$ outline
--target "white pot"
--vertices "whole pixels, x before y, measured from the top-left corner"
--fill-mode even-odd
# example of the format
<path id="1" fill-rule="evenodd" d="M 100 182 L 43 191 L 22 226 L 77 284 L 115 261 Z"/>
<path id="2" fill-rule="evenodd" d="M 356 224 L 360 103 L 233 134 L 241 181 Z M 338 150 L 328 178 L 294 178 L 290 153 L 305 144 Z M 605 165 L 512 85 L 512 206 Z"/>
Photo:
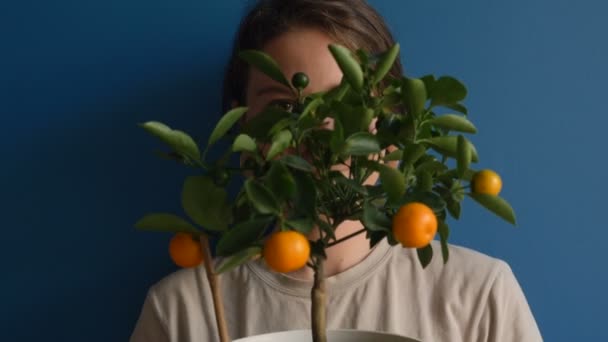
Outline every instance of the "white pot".
<path id="1" fill-rule="evenodd" d="M 417 340 L 392 334 L 376 332 L 353 330 L 331 330 L 327 332 L 328 342 L 421 342 Z M 293 330 L 293 331 L 289 331 L 253 336 L 236 340 L 233 342 L 312 342 L 311 330 Z"/>

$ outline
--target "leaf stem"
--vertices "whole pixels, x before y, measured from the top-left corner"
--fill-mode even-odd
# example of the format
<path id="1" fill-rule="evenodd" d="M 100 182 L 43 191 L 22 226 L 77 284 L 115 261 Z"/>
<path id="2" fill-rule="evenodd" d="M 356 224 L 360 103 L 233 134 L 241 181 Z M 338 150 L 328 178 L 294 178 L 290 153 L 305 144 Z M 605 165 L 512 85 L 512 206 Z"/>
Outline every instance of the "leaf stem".
<path id="1" fill-rule="evenodd" d="M 327 248 L 328 248 L 343 242 L 360 234 L 366 231 L 365 227 L 355 232 L 337 240 L 335 240 L 327 244 Z"/>

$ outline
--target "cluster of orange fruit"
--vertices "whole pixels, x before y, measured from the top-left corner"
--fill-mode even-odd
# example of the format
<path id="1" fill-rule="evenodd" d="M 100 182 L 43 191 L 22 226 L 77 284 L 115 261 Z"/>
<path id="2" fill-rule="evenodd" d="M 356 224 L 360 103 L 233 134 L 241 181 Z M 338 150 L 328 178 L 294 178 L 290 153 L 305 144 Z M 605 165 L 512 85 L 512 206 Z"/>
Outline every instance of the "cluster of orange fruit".
<path id="1" fill-rule="evenodd" d="M 393 218 L 392 229 L 395 239 L 405 248 L 420 248 L 429 244 L 435 237 L 438 226 L 438 221 L 432 209 L 425 204 L 418 202 L 412 202 L 401 206 Z M 306 236 L 296 231 L 277 231 L 270 235 L 264 244 L 262 256 L 267 264 L 272 270 L 283 273 L 295 271 L 305 266 L 310 256 L 310 246 Z M 170 256 L 174 263 L 182 268 L 199 266 L 203 259 L 201 243 L 188 233 L 177 233 L 172 238 L 169 245 Z M 471 182 L 471 192 L 481 194 L 499 195 L 502 187 L 502 180 L 496 172 L 487 169 L 476 172 Z"/>

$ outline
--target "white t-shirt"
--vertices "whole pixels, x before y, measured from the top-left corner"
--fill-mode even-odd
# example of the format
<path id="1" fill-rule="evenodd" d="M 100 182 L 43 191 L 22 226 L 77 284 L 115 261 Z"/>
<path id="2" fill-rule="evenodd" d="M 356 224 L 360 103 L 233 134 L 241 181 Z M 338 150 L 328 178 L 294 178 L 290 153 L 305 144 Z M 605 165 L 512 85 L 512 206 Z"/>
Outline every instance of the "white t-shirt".
<path id="1" fill-rule="evenodd" d="M 383 239 L 363 261 L 343 272 L 327 279 L 327 329 L 356 329 L 389 332 L 417 339 L 424 342 L 457 341 L 475 342 L 488 341 L 514 342 L 543 341 L 524 295 L 509 266 L 504 262 L 466 248 L 450 245 L 450 258 L 447 264 L 443 264 L 438 243 L 434 241 L 435 256 L 426 269 L 422 268 L 413 249 L 391 247 Z M 257 259 L 220 276 L 226 318 L 230 335 L 233 339 L 271 332 L 310 328 L 310 292 L 312 283 L 295 279 L 270 271 L 261 260 Z M 138 321 L 131 337 L 131 342 L 185 342 L 218 341 L 210 290 L 206 279 L 204 268 L 200 267 L 180 270 L 168 276 L 150 288 Z"/>

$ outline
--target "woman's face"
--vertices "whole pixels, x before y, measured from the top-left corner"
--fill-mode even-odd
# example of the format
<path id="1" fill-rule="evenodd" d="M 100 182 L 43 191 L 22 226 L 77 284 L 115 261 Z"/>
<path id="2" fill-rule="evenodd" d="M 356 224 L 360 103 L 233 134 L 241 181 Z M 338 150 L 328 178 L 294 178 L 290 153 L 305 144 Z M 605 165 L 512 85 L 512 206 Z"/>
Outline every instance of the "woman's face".
<path id="1" fill-rule="evenodd" d="M 262 50 L 273 58 L 278 64 L 288 80 L 297 72 L 303 72 L 309 76 L 310 82 L 305 90 L 305 94 L 327 91 L 339 85 L 342 77 L 342 73 L 328 49 L 328 45 L 333 42 L 331 38 L 320 31 L 314 29 L 298 28 L 287 32 L 272 40 L 264 46 Z M 266 76 L 255 68 L 251 68 L 248 83 L 246 87 L 246 104 L 249 108 L 246 119 L 253 117 L 271 104 L 288 106 L 296 100 L 291 90 Z"/>

